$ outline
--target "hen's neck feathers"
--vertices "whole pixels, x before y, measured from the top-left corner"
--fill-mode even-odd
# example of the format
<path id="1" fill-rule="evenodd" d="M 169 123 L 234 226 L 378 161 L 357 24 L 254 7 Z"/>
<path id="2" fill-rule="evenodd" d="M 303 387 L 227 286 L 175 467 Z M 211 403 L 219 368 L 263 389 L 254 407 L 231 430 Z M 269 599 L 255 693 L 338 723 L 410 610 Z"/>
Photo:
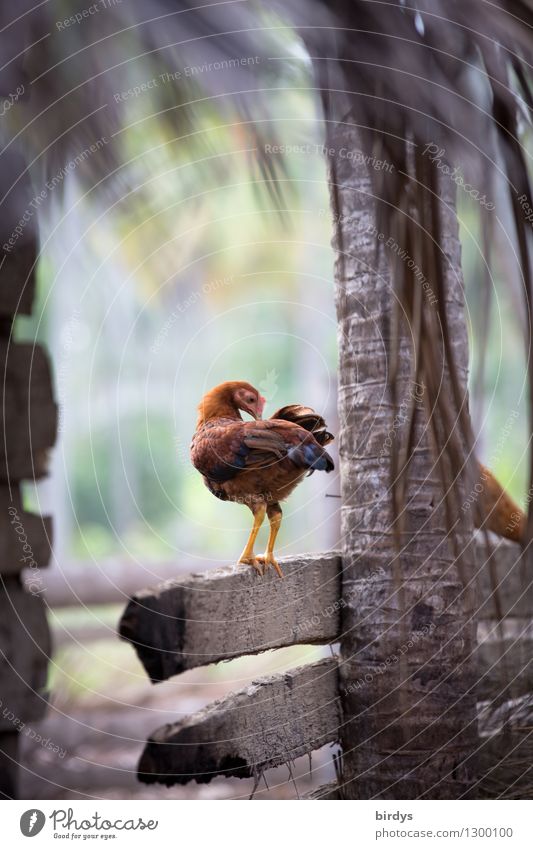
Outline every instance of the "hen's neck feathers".
<path id="1" fill-rule="evenodd" d="M 231 395 L 218 391 L 213 391 L 206 394 L 198 406 L 198 411 L 197 428 L 211 420 L 217 418 L 224 418 L 241 419 L 240 413 Z"/>

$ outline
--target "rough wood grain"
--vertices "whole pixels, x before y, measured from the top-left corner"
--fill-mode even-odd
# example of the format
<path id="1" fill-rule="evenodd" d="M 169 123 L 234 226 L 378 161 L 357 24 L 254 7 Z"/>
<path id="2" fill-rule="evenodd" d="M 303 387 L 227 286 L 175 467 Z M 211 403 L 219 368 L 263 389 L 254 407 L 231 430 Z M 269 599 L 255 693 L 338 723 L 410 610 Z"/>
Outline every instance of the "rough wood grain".
<path id="1" fill-rule="evenodd" d="M 47 566 L 50 558 L 52 537 L 52 517 L 44 517 L 23 511 L 18 485 L 14 484 L 11 489 L 6 485 L 0 485 L 0 575 L 15 575 L 25 570 L 30 591 L 35 592 L 44 587 L 39 571 Z"/>
<path id="2" fill-rule="evenodd" d="M 471 754 L 475 744 L 475 699 L 469 685 L 475 632 L 452 541 L 461 549 L 472 536 L 473 523 L 468 513 L 459 513 L 453 535 L 449 535 L 430 433 L 447 458 L 451 440 L 458 453 L 457 427 L 449 431 L 439 408 L 429 427 L 428 407 L 444 396 L 454 422 L 454 401 L 467 402 L 468 343 L 453 184 L 424 162 L 405 160 L 405 179 L 421 189 L 415 208 L 401 187 L 396 168 L 380 172 L 378 181 L 368 162 L 368 138 L 345 120 L 328 126 L 330 192 L 335 220 L 335 272 L 339 351 L 339 461 L 342 500 L 341 529 L 343 567 L 344 631 L 341 641 L 341 695 L 343 710 L 343 777 L 347 798 L 458 798 L 471 780 Z M 416 343 L 408 320 L 402 320 L 393 282 L 411 268 L 413 300 L 406 296 L 404 305 L 419 303 L 425 332 Z M 391 491 L 391 469 L 401 469 L 410 439 L 414 449 L 403 479 L 408 481 L 408 497 L 398 510 L 402 520 L 395 521 Z M 455 397 L 447 374 L 438 315 L 445 313 L 459 382 Z M 446 284 L 438 293 L 438 313 L 433 278 L 429 282 L 421 272 L 437 247 Z M 405 205 L 393 217 L 390 202 L 400 194 Z M 461 504 L 465 497 L 457 477 L 452 493 Z M 463 555 L 460 570 L 470 576 L 472 562 Z M 426 628 L 424 637 L 410 642 L 412 633 Z M 408 230 L 413 220 L 420 226 L 416 237 Z M 402 644 L 409 644 L 408 651 L 397 653 Z M 428 757 L 429 751 L 438 751 L 438 757 Z M 438 389 L 435 374 L 443 380 Z"/>
<path id="3" fill-rule="evenodd" d="M 140 659 L 152 681 L 160 681 L 187 669 L 246 654 L 254 654 L 268 649 L 295 644 L 329 643 L 335 640 L 340 630 L 341 563 L 338 554 L 328 553 L 281 559 L 285 577 L 281 581 L 272 571 L 261 579 L 250 567 L 234 566 L 167 582 L 155 588 L 137 593 L 127 606 L 119 627 L 121 637 L 133 643 Z"/>
<path id="4" fill-rule="evenodd" d="M 3 444 L 0 453 L 0 481 L 14 481 L 37 478 L 47 474 L 48 452 L 55 442 L 57 427 L 57 406 L 54 402 L 51 375 L 47 356 L 41 347 L 28 344 L 14 344 L 0 338 L 0 377 L 2 381 L 4 402 L 0 410 L 0 429 L 3 435 Z"/>
<path id="5" fill-rule="evenodd" d="M 205 784 L 218 775 L 246 778 L 260 775 L 264 770 L 295 759 L 338 739 L 340 720 L 337 662 L 333 657 L 277 675 L 258 679 L 245 689 L 213 704 L 182 722 L 164 726 L 151 736 L 141 757 L 138 770 L 139 779 L 145 783 L 184 784 L 193 779 Z"/>
<path id="6" fill-rule="evenodd" d="M 0 731 L 21 731 L 21 724 L 41 718 L 46 710 L 45 688 L 47 676 L 47 665 L 51 649 L 49 632 L 42 599 L 25 591 L 16 577 L 0 579 L 0 680 L 2 684 L 0 695 Z"/>

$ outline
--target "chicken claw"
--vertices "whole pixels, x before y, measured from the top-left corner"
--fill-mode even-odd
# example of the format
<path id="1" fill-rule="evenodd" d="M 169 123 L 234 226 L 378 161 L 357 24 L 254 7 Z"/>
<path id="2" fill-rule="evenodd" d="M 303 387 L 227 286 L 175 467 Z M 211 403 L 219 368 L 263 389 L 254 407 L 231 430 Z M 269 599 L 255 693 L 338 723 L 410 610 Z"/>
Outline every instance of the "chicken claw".
<path id="1" fill-rule="evenodd" d="M 265 575 L 267 570 L 269 566 L 272 566 L 275 570 L 280 578 L 284 578 L 284 576 L 280 566 L 273 554 L 265 553 L 265 555 L 257 556 L 257 561 L 262 564 L 263 568 L 262 574 Z"/>
<path id="2" fill-rule="evenodd" d="M 238 564 L 249 565 L 253 567 L 257 571 L 262 578 L 264 573 L 261 563 L 261 559 L 255 557 L 241 557 L 238 562 Z"/>

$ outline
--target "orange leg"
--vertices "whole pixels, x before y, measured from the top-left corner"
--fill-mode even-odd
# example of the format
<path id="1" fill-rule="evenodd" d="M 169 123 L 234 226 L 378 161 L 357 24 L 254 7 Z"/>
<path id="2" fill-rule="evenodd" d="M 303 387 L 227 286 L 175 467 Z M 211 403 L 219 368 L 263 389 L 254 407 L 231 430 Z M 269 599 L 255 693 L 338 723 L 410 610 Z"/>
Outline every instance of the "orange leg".
<path id="1" fill-rule="evenodd" d="M 260 575 L 264 575 L 260 564 L 254 553 L 254 547 L 257 536 L 266 514 L 266 506 L 261 504 L 253 507 L 253 511 L 254 517 L 252 529 L 245 547 L 238 561 L 240 563 L 253 566 L 258 571 Z"/>
<path id="2" fill-rule="evenodd" d="M 274 555 L 274 545 L 281 525 L 282 517 L 282 510 L 278 503 L 268 507 L 267 511 L 270 524 L 270 531 L 265 554 L 256 559 L 263 565 L 263 574 L 269 566 L 273 567 L 280 578 L 283 578 L 283 573 Z"/>

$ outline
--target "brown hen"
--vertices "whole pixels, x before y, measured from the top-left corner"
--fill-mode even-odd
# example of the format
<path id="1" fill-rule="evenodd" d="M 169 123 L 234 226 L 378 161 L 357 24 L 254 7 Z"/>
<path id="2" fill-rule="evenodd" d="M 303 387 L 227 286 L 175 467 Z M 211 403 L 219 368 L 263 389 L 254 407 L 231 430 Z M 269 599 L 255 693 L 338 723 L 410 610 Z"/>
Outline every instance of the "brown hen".
<path id="1" fill-rule="evenodd" d="M 310 408 L 299 405 L 290 405 L 279 410 L 268 420 L 261 420 L 265 400 L 253 386 L 246 382 L 237 381 L 222 383 L 206 394 L 199 405 L 197 425 L 191 447 L 191 458 L 194 466 L 203 475 L 205 484 L 214 495 L 223 500 L 246 504 L 253 513 L 253 526 L 247 543 L 238 561 L 251 565 L 262 575 L 271 565 L 282 578 L 282 571 L 274 556 L 274 547 L 282 517 L 280 502 L 287 498 L 304 476 L 316 470 L 331 472 L 335 465 L 323 446 L 333 439 L 322 417 Z M 255 541 L 265 516 L 270 520 L 270 531 L 266 552 L 262 557 L 254 554 Z M 241 411 L 251 414 L 256 421 L 243 421 Z"/>

